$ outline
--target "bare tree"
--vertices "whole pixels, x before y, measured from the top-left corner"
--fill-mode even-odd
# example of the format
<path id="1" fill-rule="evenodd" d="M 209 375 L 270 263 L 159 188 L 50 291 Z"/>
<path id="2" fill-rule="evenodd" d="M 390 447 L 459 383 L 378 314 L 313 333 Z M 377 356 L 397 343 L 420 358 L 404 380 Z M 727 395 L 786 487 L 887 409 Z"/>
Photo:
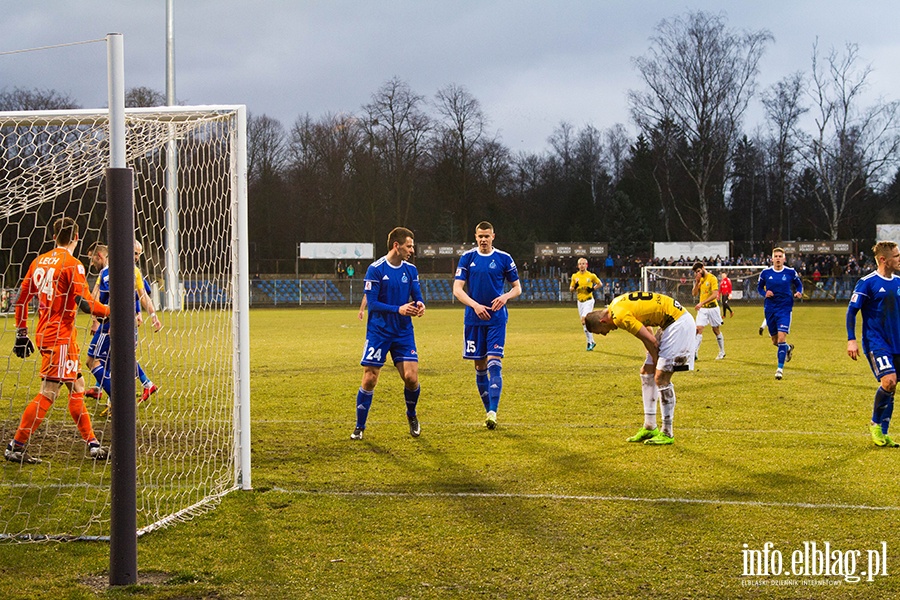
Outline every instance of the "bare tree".
<path id="1" fill-rule="evenodd" d="M 580 179 L 589 186 L 592 207 L 598 208 L 604 190 L 605 174 L 602 163 L 603 149 L 601 138 L 601 132 L 592 125 L 587 125 L 578 132 L 575 144 L 575 153 L 576 171 Z"/>
<path id="2" fill-rule="evenodd" d="M 675 153 L 678 163 L 691 179 L 696 189 L 696 199 L 683 207 L 695 214 L 697 220 L 687 219 L 680 208 L 677 213 L 686 229 L 699 240 L 709 240 L 712 223 L 711 201 L 723 202 L 726 168 L 746 107 L 755 90 L 758 63 L 771 36 L 766 30 L 739 33 L 726 28 L 724 17 L 700 11 L 663 21 L 658 26 L 648 55 L 633 60 L 647 87 L 647 91 L 629 91 L 632 118 L 647 133 L 662 122 L 670 121 L 684 134 L 687 144 Z"/>
<path id="3" fill-rule="evenodd" d="M 606 167 L 612 179 L 611 183 L 614 187 L 621 180 L 632 141 L 629 137 L 626 128 L 622 123 L 617 123 L 604 131 L 603 136 L 605 142 L 603 150 L 603 159 Z"/>
<path id="4" fill-rule="evenodd" d="M 59 110 L 81 108 L 78 104 L 70 95 L 53 90 L 15 88 L 7 92 L 0 93 L 0 110 L 5 111 Z"/>
<path id="5" fill-rule="evenodd" d="M 573 165 L 573 159 L 575 151 L 575 141 L 576 133 L 575 128 L 570 122 L 562 121 L 552 133 L 548 140 L 562 166 L 562 174 L 563 178 L 567 178 Z"/>
<path id="6" fill-rule="evenodd" d="M 276 119 L 263 115 L 251 115 L 248 119 L 247 135 L 248 155 L 248 178 L 251 182 L 280 173 L 285 163 L 286 156 L 285 149 L 285 133 L 283 125 Z"/>
<path id="7" fill-rule="evenodd" d="M 763 93 L 762 99 L 770 129 L 770 138 L 766 145 L 769 149 L 770 160 L 775 194 L 768 206 L 775 211 L 777 217 L 771 232 L 776 239 L 784 239 L 786 210 L 790 209 L 790 199 L 789 192 L 796 177 L 797 144 L 799 119 L 809 109 L 801 104 L 801 98 L 805 89 L 804 75 L 798 72 L 786 77 L 772 86 Z M 767 195 L 770 190 L 767 186 Z"/>
<path id="8" fill-rule="evenodd" d="M 125 94 L 125 106 L 129 108 L 166 106 L 166 96 L 164 93 L 145 86 L 136 86 L 128 89 Z"/>
<path id="9" fill-rule="evenodd" d="M 374 148 L 386 171 L 389 188 L 395 211 L 394 218 L 397 223 L 409 224 L 410 211 L 416 187 L 417 177 L 425 152 L 425 138 L 431 127 L 430 120 L 422 110 L 423 97 L 414 93 L 407 83 L 395 77 L 388 81 L 374 94 L 371 102 L 364 107 L 366 118 L 362 126 L 366 134 L 372 140 Z"/>
<path id="10" fill-rule="evenodd" d="M 841 56 L 833 49 L 821 64 L 816 43 L 813 53 L 813 67 L 811 93 L 816 114 L 814 131 L 805 144 L 801 144 L 801 154 L 804 164 L 817 176 L 819 183 L 815 192 L 815 200 L 826 221 L 826 233 L 832 239 L 838 239 L 840 227 L 849 209 L 863 197 L 869 187 L 883 183 L 890 168 L 896 165 L 900 144 L 898 134 L 900 102 L 880 100 L 865 108 L 860 106 L 871 67 L 858 65 L 858 46 L 849 43 Z"/>
<path id="11" fill-rule="evenodd" d="M 483 145 L 487 120 L 477 99 L 470 94 L 466 88 L 456 84 L 451 84 L 436 92 L 435 107 L 439 116 L 437 127 L 435 161 L 448 161 L 452 167 L 456 184 L 454 209 L 460 229 L 467 236 L 470 230 L 469 211 L 473 204 L 470 187 L 472 176 L 480 170 L 479 159 L 485 155 L 481 151 Z"/>

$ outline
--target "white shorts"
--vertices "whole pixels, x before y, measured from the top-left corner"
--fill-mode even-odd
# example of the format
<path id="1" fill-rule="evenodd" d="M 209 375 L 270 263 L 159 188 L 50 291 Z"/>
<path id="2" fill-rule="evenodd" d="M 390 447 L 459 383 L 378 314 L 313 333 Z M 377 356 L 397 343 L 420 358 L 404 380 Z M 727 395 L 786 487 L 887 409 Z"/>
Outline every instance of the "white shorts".
<path id="1" fill-rule="evenodd" d="M 579 314 L 581 318 L 586 317 L 589 313 L 593 311 L 595 301 L 592 297 L 591 299 L 584 301 L 578 301 L 577 304 Z"/>
<path id="2" fill-rule="evenodd" d="M 703 327 L 708 326 L 717 327 L 722 325 L 723 321 L 718 307 L 712 308 L 700 308 L 697 313 L 696 325 Z"/>
<path id="3" fill-rule="evenodd" d="M 656 335 L 659 342 L 659 359 L 656 365 L 656 370 L 669 372 L 694 369 L 694 359 L 696 342 L 695 321 L 689 312 L 685 311 L 683 315 L 665 329 L 659 329 Z M 651 356 L 647 352 L 646 363 L 652 364 Z"/>

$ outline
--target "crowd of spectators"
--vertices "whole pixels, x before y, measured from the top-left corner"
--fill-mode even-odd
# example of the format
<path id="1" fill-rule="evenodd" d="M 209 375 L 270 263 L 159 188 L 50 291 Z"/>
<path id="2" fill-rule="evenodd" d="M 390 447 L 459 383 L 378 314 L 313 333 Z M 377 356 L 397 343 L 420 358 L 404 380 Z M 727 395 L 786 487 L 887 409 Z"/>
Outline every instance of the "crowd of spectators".
<path id="1" fill-rule="evenodd" d="M 715 267 L 724 266 L 771 266 L 771 256 L 766 254 L 755 254 L 750 256 L 724 257 L 680 257 L 676 259 L 654 258 L 646 259 L 639 257 L 617 255 L 594 259 L 589 266 L 590 270 L 599 276 L 614 279 L 640 277 L 642 266 L 678 266 L 689 267 L 696 262 L 701 262 L 714 271 Z M 850 277 L 857 278 L 875 269 L 875 263 L 872 257 L 860 252 L 859 254 L 833 255 L 807 255 L 799 254 L 789 255 L 786 264 L 796 270 L 802 277 L 810 279 L 815 283 L 837 277 Z M 530 264 L 527 260 L 519 266 L 520 276 L 526 279 L 532 277 L 568 279 L 576 269 L 577 257 L 568 258 L 553 257 L 549 258 L 535 258 Z"/>

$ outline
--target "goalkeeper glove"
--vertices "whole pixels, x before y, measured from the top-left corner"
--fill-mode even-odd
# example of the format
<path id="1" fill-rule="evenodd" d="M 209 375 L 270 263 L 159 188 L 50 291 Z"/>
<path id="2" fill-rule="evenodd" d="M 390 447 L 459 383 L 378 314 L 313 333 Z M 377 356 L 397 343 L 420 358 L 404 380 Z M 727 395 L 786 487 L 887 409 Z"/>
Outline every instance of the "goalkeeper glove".
<path id="1" fill-rule="evenodd" d="M 28 336 L 27 328 L 18 328 L 16 335 L 16 339 L 14 347 L 14 352 L 16 356 L 23 359 L 29 357 L 34 351 L 34 346 Z"/>

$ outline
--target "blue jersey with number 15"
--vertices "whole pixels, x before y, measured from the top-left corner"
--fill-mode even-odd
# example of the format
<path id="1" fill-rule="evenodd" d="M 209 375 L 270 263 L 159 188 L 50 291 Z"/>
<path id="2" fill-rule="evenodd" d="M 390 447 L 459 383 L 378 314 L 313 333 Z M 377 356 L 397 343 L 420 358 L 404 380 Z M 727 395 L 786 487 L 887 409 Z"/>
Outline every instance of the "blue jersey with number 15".
<path id="1" fill-rule="evenodd" d="M 508 253 L 495 249 L 485 255 L 479 253 L 478 249 L 474 248 L 463 254 L 459 261 L 455 276 L 456 280 L 466 281 L 467 294 L 475 301 L 489 308 L 494 300 L 504 293 L 505 282 L 514 282 L 519 279 L 515 262 Z M 504 305 L 499 311 L 492 313 L 490 320 L 485 321 L 481 320 L 472 308 L 467 306 L 465 310 L 464 325 L 493 325 L 506 323 L 508 319 L 508 308 Z"/>

